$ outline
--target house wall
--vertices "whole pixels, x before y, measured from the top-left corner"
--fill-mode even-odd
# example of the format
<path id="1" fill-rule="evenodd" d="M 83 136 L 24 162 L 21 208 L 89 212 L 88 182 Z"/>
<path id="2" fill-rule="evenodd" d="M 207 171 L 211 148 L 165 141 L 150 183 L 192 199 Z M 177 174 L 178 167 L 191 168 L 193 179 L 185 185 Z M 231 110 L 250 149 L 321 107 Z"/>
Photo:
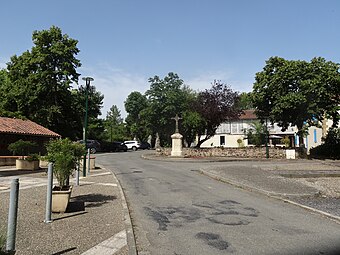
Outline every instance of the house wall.
<path id="1" fill-rule="evenodd" d="M 322 141 L 322 132 L 323 134 L 322 128 L 313 127 L 309 127 L 308 132 L 308 134 L 306 138 L 304 138 L 304 140 L 307 150 L 307 154 L 309 154 L 310 149 L 315 147 L 319 145 L 321 145 Z"/>
<path id="2" fill-rule="evenodd" d="M 230 148 L 234 148 L 239 147 L 248 146 L 248 140 L 244 138 L 246 137 L 243 135 L 237 134 L 233 135 L 229 134 L 216 134 L 216 135 L 204 142 L 201 146 L 201 148 L 223 147 Z M 238 138 L 242 140 L 242 143 L 239 145 L 237 142 Z M 223 142 L 223 138 L 221 137 L 224 137 L 224 143 L 221 143 L 222 140 Z"/>

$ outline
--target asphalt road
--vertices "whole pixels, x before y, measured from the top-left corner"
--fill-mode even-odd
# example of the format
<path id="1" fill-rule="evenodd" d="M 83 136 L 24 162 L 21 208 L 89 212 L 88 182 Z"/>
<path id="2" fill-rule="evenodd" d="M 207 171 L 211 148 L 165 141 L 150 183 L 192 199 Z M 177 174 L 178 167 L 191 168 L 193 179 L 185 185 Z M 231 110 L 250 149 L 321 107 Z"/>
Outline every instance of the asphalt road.
<path id="1" fill-rule="evenodd" d="M 140 157 L 143 151 L 132 152 L 103 154 L 97 154 L 97 162 L 106 168 L 114 171 L 121 183 L 127 199 L 132 219 L 139 254 L 229 254 L 340 254 L 340 225 L 331 220 L 293 205 L 264 196 L 246 191 L 199 174 L 197 170 L 204 164 L 204 168 L 215 163 L 208 163 L 168 162 L 145 160 Z"/>

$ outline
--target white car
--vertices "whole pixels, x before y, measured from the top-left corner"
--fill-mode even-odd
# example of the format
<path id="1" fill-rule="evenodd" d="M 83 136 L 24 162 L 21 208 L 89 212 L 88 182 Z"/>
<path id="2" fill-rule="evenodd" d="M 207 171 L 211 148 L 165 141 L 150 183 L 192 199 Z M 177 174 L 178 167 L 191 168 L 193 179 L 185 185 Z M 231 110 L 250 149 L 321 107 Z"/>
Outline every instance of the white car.
<path id="1" fill-rule="evenodd" d="M 125 146 L 126 145 L 128 149 L 133 149 L 131 150 L 135 151 L 139 148 L 140 144 L 136 141 L 134 140 L 132 141 L 124 141 Z"/>

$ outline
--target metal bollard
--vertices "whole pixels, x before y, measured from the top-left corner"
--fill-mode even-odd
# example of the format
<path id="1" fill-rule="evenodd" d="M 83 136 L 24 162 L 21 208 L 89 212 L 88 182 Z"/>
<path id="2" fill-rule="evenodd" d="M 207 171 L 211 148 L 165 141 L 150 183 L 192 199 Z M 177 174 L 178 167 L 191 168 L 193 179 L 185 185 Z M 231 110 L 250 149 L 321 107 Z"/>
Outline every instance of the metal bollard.
<path id="1" fill-rule="evenodd" d="M 88 150 L 88 158 L 87 169 L 87 173 L 90 174 L 90 155 L 91 157 L 90 152 L 90 147 Z"/>
<path id="2" fill-rule="evenodd" d="M 52 207 L 52 195 L 53 177 L 53 165 L 54 164 L 50 163 L 48 165 L 48 179 L 47 188 L 46 205 L 46 211 L 44 223 L 51 223 L 52 221 L 51 217 L 52 213 L 51 211 Z"/>
<path id="3" fill-rule="evenodd" d="M 80 166 L 80 162 L 78 162 L 76 166 L 76 170 L 75 181 L 75 186 L 79 186 L 79 176 Z"/>
<path id="4" fill-rule="evenodd" d="M 11 183 L 10 198 L 9 210 L 8 221 L 7 238 L 6 247 L 6 251 L 9 252 L 14 252 L 15 250 L 16 229 L 17 223 L 18 202 L 19 188 L 19 178 L 14 178 Z"/>

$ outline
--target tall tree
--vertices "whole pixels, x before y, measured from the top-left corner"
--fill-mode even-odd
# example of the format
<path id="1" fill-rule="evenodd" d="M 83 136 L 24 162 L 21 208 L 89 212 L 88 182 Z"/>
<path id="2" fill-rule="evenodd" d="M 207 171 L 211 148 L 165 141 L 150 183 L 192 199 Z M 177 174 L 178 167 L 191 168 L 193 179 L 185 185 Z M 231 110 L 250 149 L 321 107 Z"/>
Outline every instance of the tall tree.
<path id="1" fill-rule="evenodd" d="M 148 103 L 146 96 L 141 94 L 140 92 L 135 91 L 130 93 L 125 102 L 125 108 L 128 115 L 125 120 L 127 125 L 127 128 L 131 138 L 135 138 L 141 141 L 146 141 L 148 137 L 152 132 L 150 128 L 150 124 L 148 121 L 147 111 Z"/>
<path id="2" fill-rule="evenodd" d="M 287 60 L 277 57 L 271 57 L 266 63 L 266 65 L 261 72 L 257 73 L 253 87 L 252 99 L 255 107 L 257 116 L 263 120 L 267 118 L 273 122 L 277 122 L 282 128 L 282 130 L 286 130 L 289 125 L 297 126 L 300 146 L 302 145 L 306 128 L 306 124 L 315 126 L 318 121 L 322 121 L 325 115 L 331 116 L 336 124 L 339 119 L 338 109 L 339 111 L 340 86 L 339 64 L 327 62 L 322 58 L 314 58 L 311 62 L 296 60 Z"/>
<path id="3" fill-rule="evenodd" d="M 225 121 L 238 118 L 241 112 L 241 111 L 238 107 L 239 96 L 238 92 L 233 91 L 229 86 L 219 81 L 215 80 L 212 84 L 211 88 L 201 92 L 199 92 L 197 100 L 194 106 L 194 108 L 200 115 L 203 120 L 204 118 L 204 126 L 199 128 L 198 137 L 199 139 L 196 147 L 200 147 L 203 142 L 214 136 L 219 125 Z"/>
<path id="4" fill-rule="evenodd" d="M 8 72 L 6 69 L 2 69 L 1 71 L 0 69 L 0 99 L 1 97 L 0 104 L 0 116 L 7 117 L 16 117 L 20 118 L 23 116 L 19 114 L 20 113 L 15 112 L 15 103 L 14 99 L 11 94 L 13 93 L 12 91 L 12 87 L 11 83 L 9 79 Z"/>
<path id="5" fill-rule="evenodd" d="M 123 122 L 120 111 L 116 105 L 113 105 L 107 113 L 104 123 L 106 132 L 106 140 L 111 142 L 114 141 L 121 141 L 125 140 L 127 136 L 126 131 L 125 125 Z"/>
<path id="6" fill-rule="evenodd" d="M 177 74 L 171 72 L 162 79 L 157 76 L 149 79 L 150 85 L 150 89 L 146 93 L 149 105 L 145 113 L 145 116 L 148 120 L 152 129 L 153 133 L 158 133 L 161 139 L 163 145 L 170 144 L 170 136 L 175 130 L 175 126 L 173 121 L 171 118 L 175 116 L 176 114 L 180 115 L 187 107 L 187 90 L 184 84 L 183 80 L 181 80 Z"/>
<path id="7" fill-rule="evenodd" d="M 9 76 L 12 87 L 8 108 L 11 111 L 15 111 L 40 124 L 64 136 L 69 136 L 69 131 L 73 128 L 71 124 L 73 118 L 76 113 L 72 112 L 72 94 L 70 90 L 71 83 L 77 83 L 79 75 L 76 70 L 81 65 L 79 60 L 75 57 L 79 52 L 77 45 L 78 41 L 61 32 L 60 28 L 53 26 L 48 30 L 34 31 L 32 38 L 34 45 L 30 51 L 26 51 L 20 56 L 13 56 L 7 66 Z"/>

